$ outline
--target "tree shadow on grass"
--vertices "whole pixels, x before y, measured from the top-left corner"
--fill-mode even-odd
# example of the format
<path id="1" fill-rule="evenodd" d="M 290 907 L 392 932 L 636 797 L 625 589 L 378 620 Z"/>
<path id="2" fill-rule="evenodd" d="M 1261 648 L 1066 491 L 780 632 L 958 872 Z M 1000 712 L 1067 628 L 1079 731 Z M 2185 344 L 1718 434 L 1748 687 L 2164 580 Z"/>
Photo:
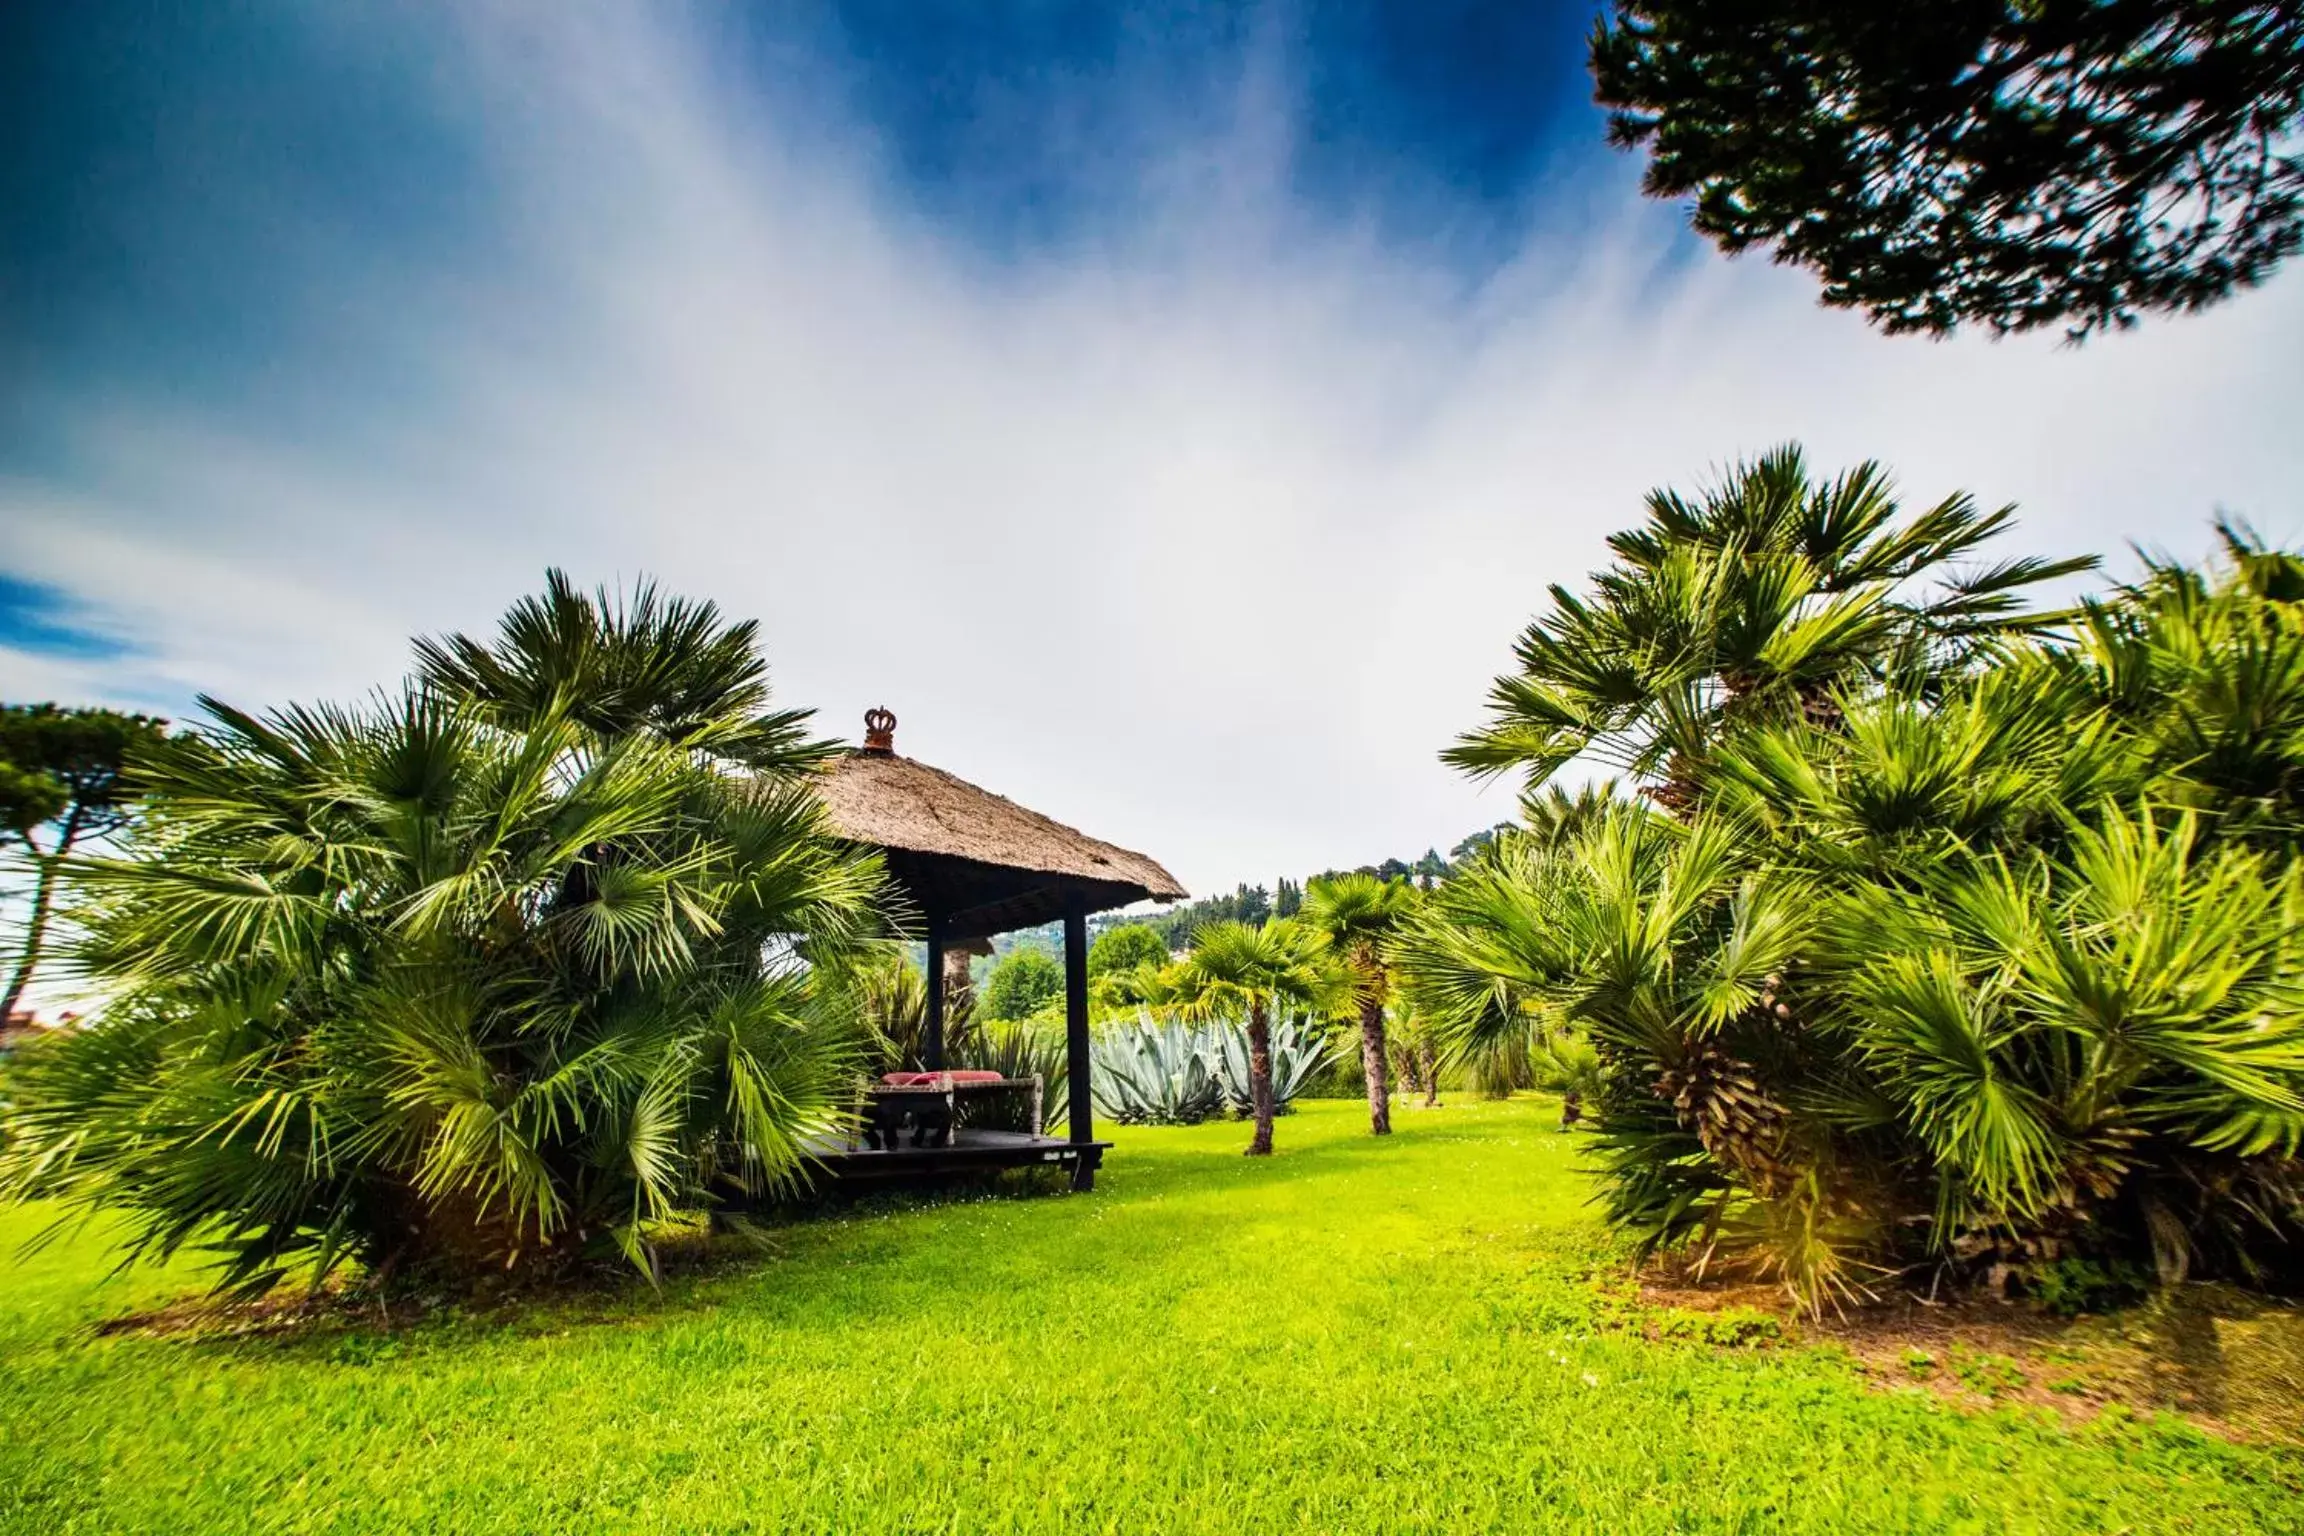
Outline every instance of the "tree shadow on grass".
<path id="1" fill-rule="evenodd" d="M 2304 1445 L 2304 1416 L 2297 1413 L 2297 1383 L 2304 1380 L 2304 1307 L 2223 1284 L 2197 1283 L 2174 1287 L 2131 1309 L 2063 1320 L 2022 1304 L 1971 1296 L 1939 1305 L 1891 1304 L 1799 1329 L 1801 1335 L 1846 1347 L 1866 1374 L 1884 1387 L 1919 1387 L 1973 1410 L 2015 1404 L 2048 1409 L 2069 1420 L 2088 1420 L 2108 1410 L 2175 1413 L 2203 1429 L 2234 1439 Z"/>

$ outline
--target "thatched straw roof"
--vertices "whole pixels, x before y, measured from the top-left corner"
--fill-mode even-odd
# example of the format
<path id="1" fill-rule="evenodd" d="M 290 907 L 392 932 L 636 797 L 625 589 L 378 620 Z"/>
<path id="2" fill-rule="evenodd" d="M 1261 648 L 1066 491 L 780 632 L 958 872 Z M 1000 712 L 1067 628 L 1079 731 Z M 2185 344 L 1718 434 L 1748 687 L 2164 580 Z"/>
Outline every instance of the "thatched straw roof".
<path id="1" fill-rule="evenodd" d="M 880 727 L 876 712 L 867 746 L 835 761 L 823 774 L 819 789 L 834 824 L 844 837 L 888 850 L 891 869 L 932 919 L 959 918 L 953 931 L 999 932 L 991 921 L 1019 927 L 1047 921 L 1077 899 L 1096 911 L 1142 899 L 1175 900 L 1187 893 L 1163 867 L 1144 855 L 1104 842 L 929 765 L 893 752 L 892 719 Z"/>

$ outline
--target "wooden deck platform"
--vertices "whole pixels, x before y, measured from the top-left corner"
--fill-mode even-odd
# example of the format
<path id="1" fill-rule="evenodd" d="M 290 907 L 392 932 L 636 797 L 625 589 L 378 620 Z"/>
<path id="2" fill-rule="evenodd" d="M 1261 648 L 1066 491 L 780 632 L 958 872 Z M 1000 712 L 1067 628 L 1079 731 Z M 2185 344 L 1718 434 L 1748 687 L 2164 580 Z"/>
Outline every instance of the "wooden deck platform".
<path id="1" fill-rule="evenodd" d="M 857 1140 L 820 1143 L 809 1148 L 809 1156 L 822 1167 L 825 1180 L 836 1187 L 871 1183 L 924 1180 L 1034 1166 L 1058 1166 L 1069 1171 L 1074 1189 L 1092 1189 L 1095 1172 L 1111 1142 L 1076 1143 L 1067 1139 L 995 1130 L 963 1128 L 954 1133 L 951 1145 L 938 1147 L 900 1146 L 892 1150 L 874 1149 Z"/>

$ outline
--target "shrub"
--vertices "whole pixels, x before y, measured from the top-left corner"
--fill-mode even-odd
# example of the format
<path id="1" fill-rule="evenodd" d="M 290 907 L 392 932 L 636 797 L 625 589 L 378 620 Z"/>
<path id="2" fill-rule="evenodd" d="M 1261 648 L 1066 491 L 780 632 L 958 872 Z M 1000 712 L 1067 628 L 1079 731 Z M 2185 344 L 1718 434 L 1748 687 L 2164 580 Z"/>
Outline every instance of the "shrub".
<path id="1" fill-rule="evenodd" d="M 2044 1310 L 2061 1317 L 2074 1317 L 2083 1313 L 2112 1311 L 2138 1302 L 2150 1291 L 2151 1274 L 2143 1265 L 2117 1260 L 2106 1262 L 2068 1256 L 2034 1267 L 2027 1278 L 2030 1292 Z"/>
<path id="2" fill-rule="evenodd" d="M 1346 1047 L 1337 1049 L 1321 1069 L 1304 1087 L 1299 1096 L 1308 1099 L 1363 1099 L 1366 1093 L 1365 1070 L 1359 1053 Z"/>
<path id="3" fill-rule="evenodd" d="M 1829 689 L 1785 675 L 1763 701 L 1745 673 L 1729 673 L 1665 772 L 1664 809 L 1616 798 L 1563 817 L 1532 796 L 1528 827 L 1443 888 L 1397 952 L 1409 993 L 1460 1060 L 1573 1026 L 1598 1055 L 1597 1148 L 1608 1214 L 1650 1247 L 1689 1244 L 1742 1257 L 1817 1308 L 1863 1294 L 1881 1277 L 1924 1264 L 1971 1275 L 2040 1276 L 2061 1300 L 2090 1272 L 2218 1273 L 2275 1285 L 2304 1281 L 2304 708 L 2304 562 L 2228 530 L 2220 569 L 2149 566 L 2143 581 L 2081 608 L 2070 639 L 2024 640 L 2020 624 L 1975 666 L 1923 667 L 1896 647 L 1837 656 Z M 1674 704 L 1659 692 L 1657 729 L 1675 727 Z M 1497 735 L 1482 750 L 1517 752 L 1519 736 Z"/>
<path id="4" fill-rule="evenodd" d="M 1027 1019 L 1052 1005 L 1061 1005 L 1065 979 L 1060 961 L 1038 947 L 1022 947 L 1003 955 L 992 967 L 979 994 L 978 1011 L 985 1019 L 1013 1021 Z"/>
<path id="5" fill-rule="evenodd" d="M 1061 1136 L 1067 1115 L 1067 1049 L 1063 1020 L 1040 1017 L 1024 1021 L 986 1020 L 952 1048 L 951 1059 L 955 1067 L 998 1071 L 1005 1077 L 1021 1079 L 1038 1075 L 1042 1080 L 1041 1129 Z M 967 1125 L 1022 1132 L 1029 1128 L 1031 1116 L 1028 1089 L 989 1094 L 970 1094 L 960 1101 Z"/>
<path id="6" fill-rule="evenodd" d="M 1169 963 L 1170 953 L 1166 944 L 1158 933 L 1146 924 L 1120 924 L 1103 932 L 1089 945 L 1088 968 L 1092 979 L 1111 973 L 1132 971 L 1141 966 L 1162 967 Z"/>
<path id="7" fill-rule="evenodd" d="M 221 1257 L 221 1284 L 249 1292 L 356 1260 L 373 1274 L 531 1269 L 607 1248 L 649 1269 L 652 1222 L 797 1182 L 809 1138 L 840 1123 L 863 1052 L 847 978 L 877 922 L 878 864 L 833 840 L 803 770 L 822 755 L 786 715 L 770 715 L 749 625 L 723 626 L 710 606 L 584 598 L 555 577 L 552 593 L 508 616 L 501 648 L 453 643 L 481 676 L 467 688 L 435 677 L 362 710 L 292 709 L 260 719 L 206 700 L 212 724 L 152 747 L 133 767 L 147 811 L 113 856 L 72 867 L 75 963 L 110 994 L 100 1020 L 26 1052 L 14 1071 L 5 1172 L 10 1190 L 122 1213 L 132 1257 L 202 1247 Z M 656 691 L 606 688 L 608 676 L 645 677 Z"/>
<path id="8" fill-rule="evenodd" d="M 856 980 L 858 998 L 871 1049 L 870 1073 L 923 1070 L 926 1064 L 927 983 L 921 971 L 900 948 L 892 948 L 861 965 Z M 972 1008 L 949 1008 L 943 1023 L 946 1061 L 961 1062 L 975 1047 L 978 1023 Z"/>

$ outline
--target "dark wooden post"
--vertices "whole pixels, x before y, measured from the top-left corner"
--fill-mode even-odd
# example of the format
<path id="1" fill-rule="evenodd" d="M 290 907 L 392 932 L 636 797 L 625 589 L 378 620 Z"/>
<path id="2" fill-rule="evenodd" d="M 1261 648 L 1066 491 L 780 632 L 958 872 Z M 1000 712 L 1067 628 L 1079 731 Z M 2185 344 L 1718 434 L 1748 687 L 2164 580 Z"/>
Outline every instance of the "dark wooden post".
<path id="1" fill-rule="evenodd" d="M 1069 1103 L 1070 1138 L 1076 1145 L 1094 1141 L 1091 1087 L 1091 1054 L 1089 1028 L 1086 914 L 1085 905 L 1076 899 L 1068 908 L 1064 917 L 1067 1042 L 1067 1076 Z M 1094 1152 L 1078 1153 L 1074 1166 L 1074 1189 L 1085 1190 L 1094 1187 Z"/>
<path id="2" fill-rule="evenodd" d="M 944 979 L 944 938 L 932 922 L 926 935 L 926 1034 L 923 1065 L 929 1071 L 944 1070 L 944 1034 L 945 1012 Z"/>

